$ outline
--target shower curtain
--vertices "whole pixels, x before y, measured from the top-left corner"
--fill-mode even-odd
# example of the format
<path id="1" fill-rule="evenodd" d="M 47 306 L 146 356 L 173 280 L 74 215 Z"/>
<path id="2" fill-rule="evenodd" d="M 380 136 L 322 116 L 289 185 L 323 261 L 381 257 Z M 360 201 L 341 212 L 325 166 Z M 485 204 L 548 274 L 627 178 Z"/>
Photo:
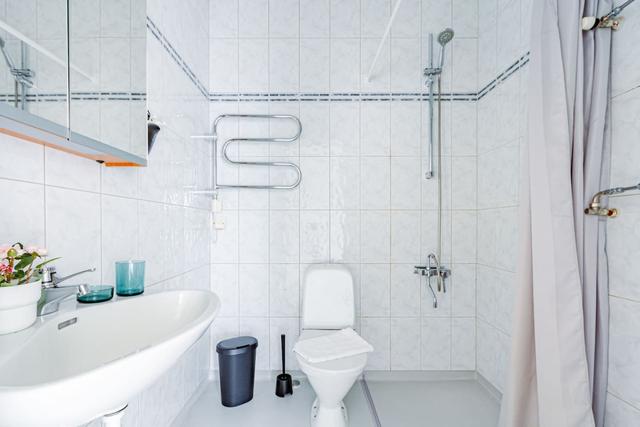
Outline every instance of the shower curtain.
<path id="1" fill-rule="evenodd" d="M 584 215 L 583 210 L 595 193 L 608 186 L 609 142 L 607 125 L 609 91 L 610 29 L 600 29 L 584 32 L 580 29 L 582 16 L 601 16 L 612 9 L 612 0 L 535 0 L 533 6 L 529 82 L 528 143 L 522 154 L 522 175 L 520 203 L 520 243 L 517 290 L 513 321 L 511 360 L 501 411 L 500 423 L 501 427 L 566 427 L 603 425 L 607 378 L 608 328 L 608 277 L 605 247 L 605 222 L 595 217 Z"/>

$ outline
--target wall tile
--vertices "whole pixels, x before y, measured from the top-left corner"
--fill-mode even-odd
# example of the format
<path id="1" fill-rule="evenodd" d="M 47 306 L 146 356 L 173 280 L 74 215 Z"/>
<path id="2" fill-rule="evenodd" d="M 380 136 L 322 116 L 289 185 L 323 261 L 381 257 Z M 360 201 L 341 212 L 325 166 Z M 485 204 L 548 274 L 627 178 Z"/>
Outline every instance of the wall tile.
<path id="1" fill-rule="evenodd" d="M 300 57 L 300 48 L 298 39 L 274 39 L 269 41 L 269 90 L 272 92 L 283 92 L 288 93 L 299 91 Z"/>
<path id="2" fill-rule="evenodd" d="M 362 229 L 371 231 L 362 235 L 361 254 L 363 263 L 376 263 L 389 262 L 390 258 L 390 213 L 387 211 L 362 211 L 361 221 Z"/>
<path id="3" fill-rule="evenodd" d="M 102 246 L 102 282 L 108 284 L 115 284 L 115 261 L 137 259 L 139 229 L 138 224 L 138 206 L 135 200 L 106 196 L 102 196 L 102 208 L 101 212 L 102 222 L 102 234 L 101 238 Z M 172 250 L 179 254 L 184 250 L 183 230 L 174 228 L 177 224 L 173 223 L 169 229 L 180 232 L 180 237 L 172 239 L 172 232 L 169 236 L 168 246 L 172 245 Z M 172 261 L 168 257 L 166 261 Z"/>
<path id="4" fill-rule="evenodd" d="M 390 329 L 391 338 L 390 349 L 390 368 L 393 370 L 420 370 L 421 339 L 420 318 L 392 318 Z"/>
<path id="5" fill-rule="evenodd" d="M 269 315 L 282 317 L 287 316 L 299 317 L 299 305 L 300 273 L 298 264 L 271 264 L 269 275 Z"/>
<path id="6" fill-rule="evenodd" d="M 391 157 L 391 209 L 420 209 L 421 205 L 420 190 L 420 184 L 422 179 L 420 159 L 405 157 Z"/>
<path id="7" fill-rule="evenodd" d="M 380 317 L 389 316 L 390 310 L 390 268 L 389 264 L 369 264 L 364 267 L 361 273 L 361 315 L 371 317 Z"/>
<path id="8" fill-rule="evenodd" d="M 329 40 L 322 38 L 305 38 L 300 40 L 300 92 L 316 92 L 327 93 L 330 89 L 330 78 L 331 72 L 330 63 L 331 53 Z"/>
<path id="9" fill-rule="evenodd" d="M 361 141 L 360 154 L 366 156 L 388 156 L 390 152 L 390 104 L 387 102 L 365 102 L 361 104 L 360 112 L 361 114 L 361 119 L 360 123 L 361 127 L 360 133 Z"/>
<path id="10" fill-rule="evenodd" d="M 239 315 L 243 317 L 251 317 L 268 316 L 269 312 L 269 266 L 266 264 L 241 264 L 239 267 Z"/>
<path id="11" fill-rule="evenodd" d="M 391 316 L 405 317 L 408 316 L 420 316 L 420 302 L 421 276 L 414 274 L 414 264 L 391 264 L 390 305 L 390 312 Z"/>
<path id="12" fill-rule="evenodd" d="M 350 92 L 359 88 L 360 76 L 360 41 L 356 39 L 331 39 L 331 91 L 334 93 Z"/>
<path id="13" fill-rule="evenodd" d="M 419 211 L 392 211 L 391 216 L 391 262 L 398 263 L 420 263 L 420 251 L 421 247 L 420 236 L 420 232 L 421 216 Z"/>
<path id="14" fill-rule="evenodd" d="M 268 35 L 269 27 L 268 17 L 269 17 L 269 0 L 239 0 L 239 33 L 240 37 L 265 37 Z"/>
<path id="15" fill-rule="evenodd" d="M 360 127 L 359 114 L 359 104 L 354 102 L 347 103 L 332 103 L 330 109 L 330 152 L 332 156 L 355 156 L 359 154 L 359 131 Z"/>
<path id="16" fill-rule="evenodd" d="M 607 397 L 605 413 L 605 425 L 608 427 L 624 427 L 634 425 L 640 423 L 640 409 L 639 409 L 608 393 Z"/>
<path id="17" fill-rule="evenodd" d="M 337 210 L 331 211 L 330 226 L 331 239 L 330 248 L 330 256 L 331 262 L 347 263 L 360 263 L 361 229 L 361 220 L 359 211 L 349 211 Z"/>
<path id="18" fill-rule="evenodd" d="M 304 178 L 300 186 L 300 205 L 302 209 L 328 209 L 330 204 L 329 199 L 330 195 L 329 182 L 329 158 L 325 157 L 306 157 L 300 159 L 300 166 L 304 173 Z"/>
<path id="19" fill-rule="evenodd" d="M 389 370 L 390 366 L 390 322 L 388 318 L 371 318 L 365 317 L 361 319 L 361 336 L 374 347 L 374 352 L 369 353 L 367 365 L 366 369 L 373 370 Z"/>
<path id="20" fill-rule="evenodd" d="M 360 205 L 362 209 L 390 209 L 390 165 L 389 158 L 385 157 L 362 157 L 360 169 L 361 195 Z"/>
<path id="21" fill-rule="evenodd" d="M 360 37 L 360 0 L 330 0 L 331 22 L 331 37 Z"/>
<path id="22" fill-rule="evenodd" d="M 475 318 L 453 318 L 452 331 L 452 351 L 451 368 L 457 370 L 475 370 Z"/>
<path id="23" fill-rule="evenodd" d="M 301 37 L 328 37 L 330 34 L 330 0 L 300 0 L 300 29 Z"/>
<path id="24" fill-rule="evenodd" d="M 211 274 L 212 280 L 211 285 L 211 289 L 221 300 L 220 316 L 227 317 L 237 317 L 239 309 L 239 274 L 237 264 L 213 264 Z"/>
<path id="25" fill-rule="evenodd" d="M 422 321 L 422 369 L 429 370 L 445 370 L 450 369 L 451 363 L 451 320 L 447 318 L 424 318 Z"/>
<path id="26" fill-rule="evenodd" d="M 300 16 L 299 6 L 300 0 L 280 0 L 275 2 L 271 1 L 269 3 L 269 33 L 270 37 L 298 37 L 299 21 L 299 14 Z"/>
<path id="27" fill-rule="evenodd" d="M 239 261 L 242 263 L 255 263 L 268 262 L 269 256 L 269 215 L 268 211 L 239 211 Z"/>
<path id="28" fill-rule="evenodd" d="M 238 33 L 238 0 L 214 0 L 209 2 L 209 29 L 211 37 L 237 37 Z"/>
<path id="29" fill-rule="evenodd" d="M 269 259 L 271 263 L 299 263 L 300 247 L 299 249 L 300 234 L 299 211 L 282 211 L 271 210 L 269 216 L 269 236 L 270 240 L 269 251 Z"/>
<path id="30" fill-rule="evenodd" d="M 11 203 L 7 203 L 0 219 L 0 228 L 2 232 L 2 243 L 10 245 L 18 241 L 26 244 L 45 245 L 44 233 L 45 227 L 44 205 L 45 201 L 45 188 L 41 185 L 9 180 L 0 179 L 0 191 L 6 195 L 11 195 Z M 64 222 L 58 222 L 57 226 L 61 227 L 61 231 L 67 227 Z"/>
<path id="31" fill-rule="evenodd" d="M 330 247 L 329 237 L 330 221 L 330 215 L 329 211 L 301 211 L 300 223 L 301 235 L 301 262 L 306 263 L 320 263 L 325 262 L 329 259 Z"/>

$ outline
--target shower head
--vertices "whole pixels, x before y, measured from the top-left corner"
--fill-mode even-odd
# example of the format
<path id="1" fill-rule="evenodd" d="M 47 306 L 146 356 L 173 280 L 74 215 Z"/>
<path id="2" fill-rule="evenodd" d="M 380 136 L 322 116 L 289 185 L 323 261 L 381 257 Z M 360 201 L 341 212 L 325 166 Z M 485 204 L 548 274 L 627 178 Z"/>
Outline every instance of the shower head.
<path id="1" fill-rule="evenodd" d="M 439 59 L 439 68 L 442 69 L 444 65 L 444 53 L 445 45 L 453 39 L 454 35 L 454 31 L 450 28 L 446 28 L 445 30 L 441 31 L 438 35 L 437 39 L 439 44 L 441 45 Z"/>
<path id="2" fill-rule="evenodd" d="M 447 28 L 438 34 L 438 43 L 443 47 L 453 39 L 455 33 L 454 32 L 451 28 Z"/>

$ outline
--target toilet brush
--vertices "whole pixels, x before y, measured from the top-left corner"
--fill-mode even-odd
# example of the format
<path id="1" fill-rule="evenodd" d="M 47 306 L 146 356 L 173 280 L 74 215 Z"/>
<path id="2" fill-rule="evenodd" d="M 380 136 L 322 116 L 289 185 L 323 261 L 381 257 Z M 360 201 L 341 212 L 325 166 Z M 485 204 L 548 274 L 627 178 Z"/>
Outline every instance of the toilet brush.
<path id="1" fill-rule="evenodd" d="M 293 394 L 292 376 L 285 372 L 285 336 L 283 333 L 281 337 L 282 369 L 282 373 L 277 376 L 276 385 L 276 389 L 275 394 L 279 397 L 284 397 L 288 394 Z"/>

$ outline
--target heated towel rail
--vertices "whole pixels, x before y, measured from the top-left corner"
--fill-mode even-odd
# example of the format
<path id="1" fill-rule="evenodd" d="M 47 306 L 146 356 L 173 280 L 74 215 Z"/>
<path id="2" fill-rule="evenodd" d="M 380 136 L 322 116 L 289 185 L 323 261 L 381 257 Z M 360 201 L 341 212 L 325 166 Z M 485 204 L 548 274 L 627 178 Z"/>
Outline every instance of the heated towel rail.
<path id="1" fill-rule="evenodd" d="M 211 139 L 213 144 L 213 153 L 212 188 L 208 189 L 191 191 L 195 194 L 215 195 L 219 189 L 269 189 L 282 190 L 293 189 L 299 186 L 302 179 L 302 173 L 298 165 L 290 162 L 276 161 L 244 161 L 231 159 L 228 152 L 231 145 L 247 142 L 282 143 L 293 143 L 299 139 L 302 132 L 302 124 L 297 116 L 280 114 L 276 115 L 248 114 L 224 114 L 217 117 L 213 123 L 213 131 L 212 135 L 199 136 L 194 138 L 202 138 Z M 218 126 L 222 120 L 231 118 L 242 119 L 286 120 L 294 122 L 297 129 L 294 135 L 287 137 L 279 137 L 261 138 L 257 137 L 249 138 L 231 138 L 225 141 L 221 149 L 222 158 L 227 162 L 234 165 L 242 165 L 272 167 L 289 168 L 294 170 L 296 174 L 296 180 L 290 184 L 272 185 L 252 185 L 230 184 L 219 184 L 217 174 L 218 170 L 217 163 L 218 156 L 217 151 L 219 133 L 218 132 Z"/>

